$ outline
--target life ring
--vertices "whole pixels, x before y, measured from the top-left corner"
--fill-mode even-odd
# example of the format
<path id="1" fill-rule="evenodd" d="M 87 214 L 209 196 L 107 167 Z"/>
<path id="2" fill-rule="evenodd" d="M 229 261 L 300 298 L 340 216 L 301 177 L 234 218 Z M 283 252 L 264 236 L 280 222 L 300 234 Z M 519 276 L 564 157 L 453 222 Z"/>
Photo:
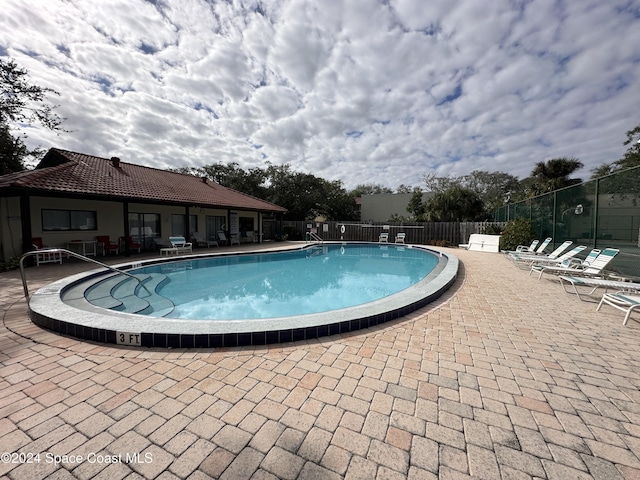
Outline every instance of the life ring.
<path id="1" fill-rule="evenodd" d="M 344 234 L 346 229 L 345 230 L 345 226 L 343 224 L 340 229 L 341 233 Z"/>

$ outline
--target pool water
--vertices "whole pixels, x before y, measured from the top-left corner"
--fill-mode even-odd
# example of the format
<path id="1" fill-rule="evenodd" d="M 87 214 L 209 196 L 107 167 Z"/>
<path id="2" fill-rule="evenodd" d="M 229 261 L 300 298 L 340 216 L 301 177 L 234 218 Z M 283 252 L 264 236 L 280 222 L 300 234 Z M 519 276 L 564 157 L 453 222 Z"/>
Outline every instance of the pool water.
<path id="1" fill-rule="evenodd" d="M 165 274 L 168 278 L 155 290 L 159 295 L 169 298 L 175 306 L 172 312 L 161 315 L 168 318 L 217 320 L 278 318 L 330 311 L 368 303 L 399 292 L 417 283 L 431 272 L 438 263 L 438 257 L 432 253 L 403 246 L 387 246 L 359 244 L 343 245 L 335 244 L 294 251 L 194 259 L 149 266 L 128 272 L 135 274 Z"/>

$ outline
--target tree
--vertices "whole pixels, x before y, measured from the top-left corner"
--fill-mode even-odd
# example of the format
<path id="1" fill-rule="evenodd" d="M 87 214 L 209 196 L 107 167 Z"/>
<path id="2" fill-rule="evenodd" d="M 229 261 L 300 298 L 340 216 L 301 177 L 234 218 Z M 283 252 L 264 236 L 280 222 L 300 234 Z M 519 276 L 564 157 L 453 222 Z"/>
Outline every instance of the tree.
<path id="1" fill-rule="evenodd" d="M 296 220 L 310 220 L 320 217 L 324 217 L 328 220 L 356 220 L 356 211 L 355 198 L 344 189 L 341 181 L 328 181 L 314 175 L 292 171 L 291 165 L 275 166 L 270 164 L 266 171 L 266 183 L 269 185 L 266 200 L 289 209 L 285 217 Z"/>
<path id="2" fill-rule="evenodd" d="M 425 213 L 425 204 L 423 201 L 423 195 L 422 191 L 418 188 L 414 189 L 412 197 L 410 199 L 406 209 L 410 213 L 411 213 L 415 221 L 422 221 Z"/>
<path id="3" fill-rule="evenodd" d="M 423 180 L 425 183 L 428 191 L 439 193 L 446 192 L 454 187 L 457 187 L 470 190 L 478 196 L 484 205 L 485 211 L 492 212 L 503 206 L 508 202 L 524 198 L 525 190 L 519 179 L 513 175 L 503 172 L 492 172 L 475 170 L 469 174 L 457 177 L 438 177 L 434 172 L 423 175 Z"/>
<path id="4" fill-rule="evenodd" d="M 484 203 L 484 207 L 487 212 L 493 212 L 513 200 L 522 196 L 522 188 L 518 178 L 510 174 L 503 172 L 491 172 L 475 170 L 468 175 L 462 176 L 462 186 L 475 192 Z"/>
<path id="5" fill-rule="evenodd" d="M 444 177 L 438 177 L 435 172 L 429 172 L 431 173 L 424 174 L 422 178 L 428 192 L 441 193 L 446 191 L 452 187 L 457 186 L 461 186 L 462 182 L 461 177 L 452 177 L 448 176 Z"/>
<path id="6" fill-rule="evenodd" d="M 545 162 L 537 162 L 531 173 L 533 193 L 535 195 L 551 192 L 565 187 L 581 183 L 582 179 L 573 178 L 569 178 L 574 172 L 584 166 L 578 159 L 562 157 L 548 160 Z"/>
<path id="7" fill-rule="evenodd" d="M 394 192 L 391 189 L 377 184 L 359 184 L 355 188 L 349 192 L 355 199 L 364 195 L 381 194 L 390 194 Z"/>
<path id="8" fill-rule="evenodd" d="M 446 190 L 437 193 L 426 202 L 425 207 L 426 212 L 425 215 L 427 221 L 445 222 L 458 221 L 480 221 L 486 218 L 483 202 L 476 193 L 469 189 L 455 185 Z"/>
<path id="9" fill-rule="evenodd" d="M 629 145 L 628 149 L 620 159 L 610 164 L 606 163 L 593 169 L 591 178 L 598 178 L 622 170 L 628 169 L 640 165 L 640 123 L 635 128 L 626 132 L 627 139 L 622 145 Z"/>
<path id="10" fill-rule="evenodd" d="M 414 192 L 417 187 L 413 187 L 410 185 L 400 184 L 396 189 L 396 193 L 410 193 Z"/>
<path id="11" fill-rule="evenodd" d="M 60 95 L 55 90 L 30 84 L 27 78 L 28 72 L 24 69 L 18 67 L 14 60 L 5 61 L 0 58 L 0 173 L 4 174 L 25 169 L 24 162 L 27 156 L 41 154 L 41 149 L 29 150 L 24 143 L 23 136 L 13 134 L 17 123 L 29 124 L 38 123 L 53 131 L 65 131 L 62 127 L 63 119 L 52 111 L 57 107 L 45 103 L 45 97 L 49 94 Z"/>
<path id="12" fill-rule="evenodd" d="M 23 142 L 20 137 L 13 137 L 7 124 L 0 124 L 0 175 L 16 172 L 24 170 L 23 159 L 29 155 L 29 151 Z"/>

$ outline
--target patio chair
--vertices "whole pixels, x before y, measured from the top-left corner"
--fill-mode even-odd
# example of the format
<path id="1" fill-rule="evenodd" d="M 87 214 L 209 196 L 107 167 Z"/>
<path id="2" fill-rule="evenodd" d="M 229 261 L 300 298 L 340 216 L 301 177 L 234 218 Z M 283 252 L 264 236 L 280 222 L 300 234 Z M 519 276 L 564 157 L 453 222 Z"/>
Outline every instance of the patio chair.
<path id="1" fill-rule="evenodd" d="M 62 264 L 62 252 L 48 252 L 44 251 L 35 255 L 36 261 L 36 266 L 38 266 L 42 263 L 58 263 Z M 32 237 L 32 247 L 36 250 L 45 250 L 51 247 L 44 245 L 42 237 Z"/>
<path id="2" fill-rule="evenodd" d="M 632 312 L 636 309 L 640 308 L 640 295 L 630 295 L 625 292 L 618 292 L 614 293 L 605 293 L 602 298 L 596 310 L 599 311 L 603 304 L 607 304 L 626 313 L 623 321 L 623 325 L 626 325 Z"/>
<path id="3" fill-rule="evenodd" d="M 172 248 L 176 249 L 176 254 L 192 253 L 192 243 L 186 241 L 185 237 L 179 236 L 173 236 L 168 238 L 171 243 Z"/>
<path id="4" fill-rule="evenodd" d="M 207 246 L 205 247 L 209 248 L 213 246 L 219 246 L 218 241 L 213 238 L 207 240 L 198 232 L 193 231 L 191 235 L 191 239 L 198 247 L 203 246 Z"/>
<path id="5" fill-rule="evenodd" d="M 222 245 L 228 245 L 229 243 L 228 239 L 225 234 L 224 231 L 218 231 L 217 234 L 219 241 Z"/>
<path id="6" fill-rule="evenodd" d="M 565 273 L 569 275 L 576 271 L 584 266 L 590 265 L 598 256 L 602 252 L 598 249 L 592 249 L 585 259 L 572 258 L 576 255 L 572 252 L 577 249 L 584 249 L 582 245 L 571 250 L 554 261 L 544 262 L 532 265 L 529 275 L 535 271 L 539 273 L 539 280 L 544 270 L 547 269 L 551 271 L 555 268 L 559 269 L 559 274 Z"/>
<path id="7" fill-rule="evenodd" d="M 565 266 L 545 266 L 541 265 L 539 269 L 539 280 L 544 273 L 559 275 L 578 276 L 586 276 L 595 277 L 602 276 L 604 269 L 618 253 L 620 249 L 606 248 L 600 252 L 594 259 L 592 255 L 596 249 L 593 250 L 585 260 L 580 263 L 575 263 Z"/>
<path id="8" fill-rule="evenodd" d="M 122 251 L 126 251 L 125 250 L 128 245 L 129 251 L 137 251 L 137 253 L 141 253 L 141 244 L 137 242 L 134 242 L 131 236 L 126 237 L 122 235 L 119 239 L 119 247 Z"/>
<path id="9" fill-rule="evenodd" d="M 612 280 L 599 278 L 583 277 L 576 277 L 562 275 L 558 278 L 566 293 L 575 294 L 580 300 L 587 301 L 584 296 L 591 298 L 595 291 L 603 287 L 606 294 L 608 289 L 612 289 L 618 292 L 628 292 L 640 294 L 640 283 L 636 283 L 619 280 Z M 580 291 L 578 287 L 584 287 L 590 289 L 590 292 Z"/>
<path id="10" fill-rule="evenodd" d="M 547 237 L 539 246 L 537 249 L 535 249 L 534 253 L 538 255 L 543 255 L 545 250 L 547 246 L 551 243 L 552 239 L 551 237 Z"/>
<path id="11" fill-rule="evenodd" d="M 151 240 L 153 241 L 153 246 L 155 251 L 158 251 L 164 248 L 172 248 L 172 244 L 169 242 L 165 240 L 160 237 L 155 237 Z"/>
<path id="12" fill-rule="evenodd" d="M 102 249 L 103 255 L 104 257 L 107 252 L 113 252 L 117 255 L 119 252 L 119 245 L 115 242 L 111 242 L 109 235 L 105 236 L 96 236 L 97 245 L 99 249 Z"/>
<path id="13" fill-rule="evenodd" d="M 395 238 L 395 243 L 400 243 L 404 244 L 405 242 L 405 238 L 406 234 L 401 232 L 402 233 L 398 233 Z"/>
<path id="14" fill-rule="evenodd" d="M 567 240 L 553 251 L 546 255 L 542 254 L 518 253 L 513 253 L 509 255 L 517 265 L 519 261 L 520 262 L 524 263 L 528 266 L 537 261 L 552 260 L 558 259 L 560 256 L 573 242 L 569 240 Z"/>
<path id="15" fill-rule="evenodd" d="M 389 233 L 385 232 L 379 234 L 379 243 L 388 243 Z"/>
<path id="16" fill-rule="evenodd" d="M 507 254 L 516 253 L 523 253 L 525 252 L 534 253 L 535 249 L 539 243 L 539 239 L 538 241 L 537 239 L 532 241 L 532 243 L 528 247 L 524 245 L 518 245 L 515 250 L 503 250 L 503 253 Z"/>

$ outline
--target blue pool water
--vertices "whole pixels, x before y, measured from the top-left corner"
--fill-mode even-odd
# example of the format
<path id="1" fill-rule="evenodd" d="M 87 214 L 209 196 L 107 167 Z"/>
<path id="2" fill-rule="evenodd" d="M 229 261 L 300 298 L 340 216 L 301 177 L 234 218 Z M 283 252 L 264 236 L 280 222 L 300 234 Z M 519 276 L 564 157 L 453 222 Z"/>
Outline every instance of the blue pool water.
<path id="1" fill-rule="evenodd" d="M 204 258 L 159 264 L 129 271 L 134 274 L 164 274 L 168 278 L 155 289 L 158 294 L 171 300 L 175 306 L 172 312 L 160 314 L 168 318 L 226 320 L 235 319 L 260 319 L 302 315 L 345 308 L 372 302 L 401 291 L 417 283 L 431 272 L 438 263 L 438 257 L 432 253 L 408 247 L 358 244 L 340 245 L 335 244 L 294 251 Z"/>

